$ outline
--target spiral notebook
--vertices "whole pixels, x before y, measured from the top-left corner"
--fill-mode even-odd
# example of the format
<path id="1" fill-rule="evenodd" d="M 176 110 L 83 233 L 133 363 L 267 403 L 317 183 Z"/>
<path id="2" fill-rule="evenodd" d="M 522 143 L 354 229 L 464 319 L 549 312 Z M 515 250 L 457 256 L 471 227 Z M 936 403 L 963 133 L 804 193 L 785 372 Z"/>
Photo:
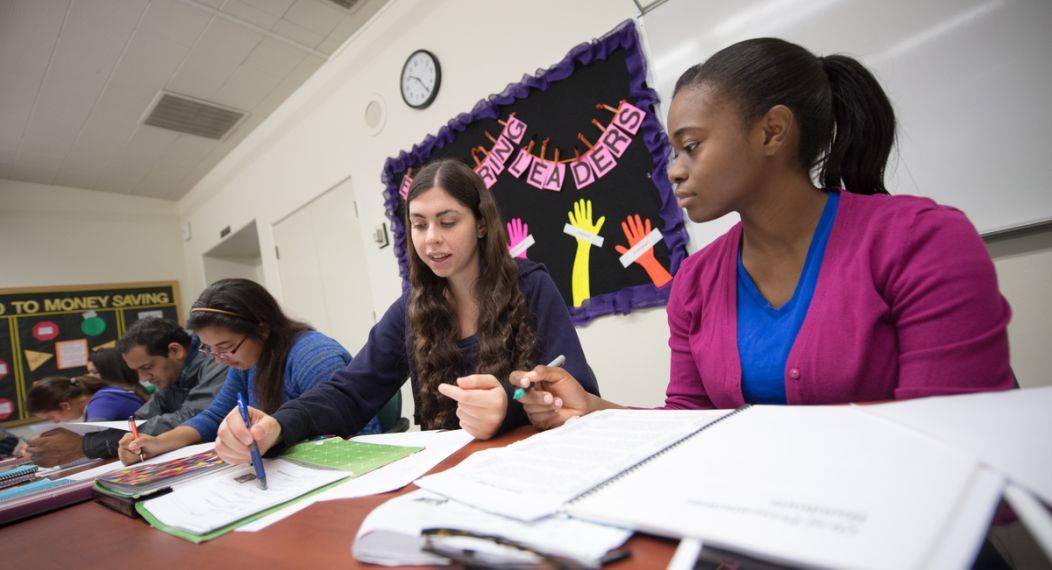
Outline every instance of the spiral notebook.
<path id="1" fill-rule="evenodd" d="M 23 465 L 6 470 L 0 471 L 0 489 L 2 489 L 20 484 L 34 479 L 38 466 L 33 463 L 28 465 Z"/>
<path id="2" fill-rule="evenodd" d="M 213 449 L 204 452 L 159 463 L 137 465 L 107 474 L 96 481 L 96 487 L 99 491 L 113 496 L 136 497 L 146 496 L 171 486 L 176 483 L 203 476 L 229 467 L 217 455 Z"/>
<path id="3" fill-rule="evenodd" d="M 418 486 L 486 511 L 524 521 L 533 521 L 560 511 L 571 501 L 615 478 L 680 441 L 738 412 L 726 410 L 691 411 L 638 410 L 607 410 L 574 420 L 557 429 L 546 431 L 503 448 L 476 452 L 456 467 L 418 480 Z"/>
<path id="4" fill-rule="evenodd" d="M 705 412 L 611 410 L 597 413 L 484 456 L 418 482 L 420 487 L 492 512 L 524 519 L 562 511 L 578 518 L 676 538 L 695 537 L 708 544 L 791 565 L 855 568 L 922 568 L 933 555 L 972 488 L 980 466 L 976 461 L 940 443 L 849 407 L 810 407 L 752 406 L 714 417 Z M 634 425 L 638 434 L 625 433 Z"/>

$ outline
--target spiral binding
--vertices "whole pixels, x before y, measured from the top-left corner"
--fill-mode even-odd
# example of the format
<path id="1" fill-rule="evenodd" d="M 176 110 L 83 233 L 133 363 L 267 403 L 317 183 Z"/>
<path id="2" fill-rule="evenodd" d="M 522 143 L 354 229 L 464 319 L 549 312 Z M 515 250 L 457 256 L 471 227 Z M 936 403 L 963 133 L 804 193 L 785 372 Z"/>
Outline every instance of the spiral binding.
<path id="1" fill-rule="evenodd" d="M 33 464 L 16 467 L 5 471 L 0 471 L 0 489 L 19 484 L 25 481 L 32 479 L 38 469 L 38 465 Z"/>
<path id="2" fill-rule="evenodd" d="M 707 424 L 679 439 L 649 456 L 632 465 L 619 473 L 587 490 L 568 502 L 571 505 L 579 502 L 591 496 L 641 468 L 642 466 L 667 453 L 674 448 L 680 445 L 689 439 L 723 421 L 751 407 L 750 403 L 745 405 Z"/>

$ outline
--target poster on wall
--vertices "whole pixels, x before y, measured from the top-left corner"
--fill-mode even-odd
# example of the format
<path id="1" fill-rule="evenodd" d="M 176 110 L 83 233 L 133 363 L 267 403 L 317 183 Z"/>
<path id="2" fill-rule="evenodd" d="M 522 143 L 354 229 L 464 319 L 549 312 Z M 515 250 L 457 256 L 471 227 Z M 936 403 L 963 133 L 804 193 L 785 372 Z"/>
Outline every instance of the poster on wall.
<path id="1" fill-rule="evenodd" d="M 70 377 L 84 374 L 91 352 L 105 348 L 113 348 L 130 324 L 142 318 L 161 317 L 181 321 L 178 284 L 173 282 L 13 289 L 0 289 L 0 423 L 5 424 L 30 419 L 24 408 L 25 397 L 34 380 L 56 375 Z"/>
<path id="2" fill-rule="evenodd" d="M 435 159 L 456 158 L 472 166 L 496 198 L 510 237 L 510 255 L 544 263 L 579 326 L 601 315 L 666 304 L 673 276 L 686 255 L 687 234 L 666 173 L 670 148 L 654 109 L 658 98 L 646 82 L 645 62 L 634 23 L 627 21 L 605 36 L 574 48 L 562 61 L 479 102 L 470 112 L 459 115 L 432 136 L 384 163 L 385 208 L 391 221 L 401 274 L 407 286 L 405 199 L 413 173 Z"/>

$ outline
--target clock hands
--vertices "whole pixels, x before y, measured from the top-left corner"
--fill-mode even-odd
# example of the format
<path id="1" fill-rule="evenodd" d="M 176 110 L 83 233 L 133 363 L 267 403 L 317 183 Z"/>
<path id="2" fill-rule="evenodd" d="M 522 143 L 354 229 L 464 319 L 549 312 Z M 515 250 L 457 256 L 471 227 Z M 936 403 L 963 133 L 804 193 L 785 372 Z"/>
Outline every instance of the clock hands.
<path id="1" fill-rule="evenodd" d="M 429 106 L 437 94 L 441 80 L 441 71 L 437 60 L 427 50 L 418 50 L 409 56 L 402 68 L 399 78 L 401 95 L 406 104 L 413 108 L 421 109 Z"/>

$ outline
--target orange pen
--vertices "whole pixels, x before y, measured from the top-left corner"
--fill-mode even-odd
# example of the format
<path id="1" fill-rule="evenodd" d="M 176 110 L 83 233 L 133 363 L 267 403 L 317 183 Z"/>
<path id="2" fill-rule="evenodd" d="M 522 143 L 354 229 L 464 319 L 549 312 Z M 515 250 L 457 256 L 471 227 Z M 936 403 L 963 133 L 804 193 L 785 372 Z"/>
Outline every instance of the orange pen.
<path id="1" fill-rule="evenodd" d="M 134 417 L 135 416 L 129 416 L 128 420 L 130 432 L 131 432 L 135 441 L 138 441 L 139 435 Z M 140 447 L 139 456 L 140 462 L 143 462 L 145 460 L 143 452 Z"/>

